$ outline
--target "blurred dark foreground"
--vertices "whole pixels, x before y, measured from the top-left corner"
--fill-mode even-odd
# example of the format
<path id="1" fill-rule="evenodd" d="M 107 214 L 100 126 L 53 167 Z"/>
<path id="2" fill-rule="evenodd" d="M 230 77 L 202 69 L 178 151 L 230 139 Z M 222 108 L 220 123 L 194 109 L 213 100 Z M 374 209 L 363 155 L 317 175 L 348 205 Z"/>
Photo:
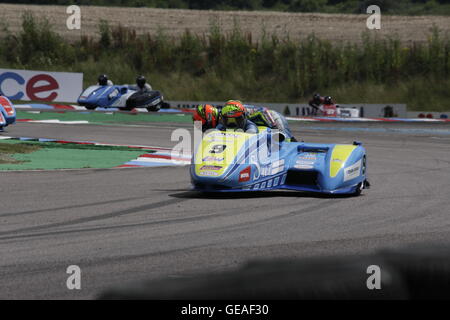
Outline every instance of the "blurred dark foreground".
<path id="1" fill-rule="evenodd" d="M 422 246 L 402 249 L 383 250 L 369 255 L 347 256 L 337 256 L 297 259 L 281 259 L 265 261 L 253 261 L 236 270 L 223 273 L 210 273 L 174 279 L 168 278 L 125 285 L 107 290 L 99 295 L 99 299 L 140 299 L 163 300 L 302 300 L 329 300 L 432 299 L 450 299 L 450 246 Z M 379 283 L 376 278 L 377 272 L 373 266 L 379 266 Z"/>

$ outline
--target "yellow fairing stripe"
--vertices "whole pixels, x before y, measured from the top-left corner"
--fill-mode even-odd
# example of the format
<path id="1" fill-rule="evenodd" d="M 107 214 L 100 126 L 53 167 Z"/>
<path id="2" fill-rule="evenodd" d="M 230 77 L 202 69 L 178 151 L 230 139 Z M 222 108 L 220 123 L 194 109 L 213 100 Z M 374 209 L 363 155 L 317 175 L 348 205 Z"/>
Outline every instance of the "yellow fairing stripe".
<path id="1" fill-rule="evenodd" d="M 335 177 L 338 173 L 340 169 L 344 166 L 346 161 L 354 150 L 356 149 L 356 146 L 350 145 L 336 145 L 333 150 L 330 161 L 330 177 Z"/>
<path id="2" fill-rule="evenodd" d="M 243 146 L 250 135 L 243 133 L 237 133 L 229 132 L 229 133 L 218 131 L 213 131 L 204 137 L 197 152 L 195 160 L 195 171 L 196 175 L 202 176 L 202 172 L 201 168 L 204 166 L 217 166 L 221 168 L 214 171 L 214 176 L 219 176 L 223 175 L 228 166 L 233 163 L 233 161 L 239 151 Z M 210 152 L 215 145 L 226 146 L 224 152 L 212 154 Z M 207 158 L 211 158 L 211 160 L 203 160 Z M 213 158 L 217 158 L 217 160 L 212 160 Z"/>
<path id="3" fill-rule="evenodd" d="M 234 132 L 231 130 L 227 131 L 213 131 L 203 137 L 199 148 L 195 157 L 195 174 L 202 177 L 202 172 L 201 168 L 204 166 L 214 166 L 221 167 L 214 171 L 214 176 L 222 176 L 227 168 L 232 164 L 234 159 L 245 143 L 253 134 L 248 134 L 240 132 Z M 222 153 L 212 154 L 210 152 L 215 145 L 225 145 L 226 147 Z M 260 133 L 266 131 L 268 128 L 263 126 L 258 128 Z"/>

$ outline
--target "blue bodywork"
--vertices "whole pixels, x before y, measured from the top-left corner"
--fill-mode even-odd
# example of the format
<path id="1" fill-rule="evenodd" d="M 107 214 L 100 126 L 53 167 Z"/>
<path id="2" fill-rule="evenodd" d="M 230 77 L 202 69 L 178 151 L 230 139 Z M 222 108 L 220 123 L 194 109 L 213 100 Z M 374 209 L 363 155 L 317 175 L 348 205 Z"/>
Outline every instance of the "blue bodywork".
<path id="1" fill-rule="evenodd" d="M 7 126 L 15 123 L 16 119 L 16 112 L 14 107 L 10 100 L 6 97 L 4 96 L 0 96 L 0 131 L 4 131 L 2 130 Z"/>
<path id="2" fill-rule="evenodd" d="M 136 107 L 144 107 L 160 105 L 163 101 L 163 97 L 159 91 L 140 91 L 135 85 L 121 85 L 103 86 L 95 85 L 87 88 L 79 97 L 77 103 L 89 109 L 95 109 L 96 107 L 105 108 L 125 108 L 129 107 L 129 103 L 126 102 L 131 98 L 133 99 L 138 94 L 142 93 L 141 97 L 145 98 L 139 100 L 139 106 L 133 106 Z M 146 100 L 145 97 L 149 97 Z"/>
<path id="3" fill-rule="evenodd" d="M 333 194 L 359 194 L 368 184 L 366 178 L 366 152 L 360 143 L 356 142 L 352 145 L 322 144 L 298 142 L 277 142 L 277 134 L 268 129 L 259 134 L 234 133 L 222 132 L 223 141 L 220 141 L 218 131 L 206 134 L 193 157 L 190 170 L 192 183 L 195 190 L 210 192 L 227 192 L 254 191 L 278 189 L 285 189 Z M 231 151 L 230 156 L 225 156 L 225 150 L 233 148 L 233 138 L 241 139 L 242 135 L 246 136 L 246 142 L 236 148 L 236 152 Z"/>

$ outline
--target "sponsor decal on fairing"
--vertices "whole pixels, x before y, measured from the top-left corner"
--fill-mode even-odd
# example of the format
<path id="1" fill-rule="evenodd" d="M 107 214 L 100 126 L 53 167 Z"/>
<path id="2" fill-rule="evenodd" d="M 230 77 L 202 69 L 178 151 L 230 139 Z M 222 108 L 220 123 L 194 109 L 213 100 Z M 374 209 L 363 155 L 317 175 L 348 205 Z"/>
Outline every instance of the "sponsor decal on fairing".
<path id="1" fill-rule="evenodd" d="M 217 171 L 223 168 L 221 167 L 223 166 L 217 166 L 205 165 L 201 167 L 200 170 L 204 170 L 209 171 L 214 170 L 212 171 Z"/>
<path id="2" fill-rule="evenodd" d="M 203 158 L 202 161 L 207 162 L 221 162 L 225 159 L 222 157 L 222 158 L 210 156 Z"/>
<path id="3" fill-rule="evenodd" d="M 274 175 L 283 171 L 284 171 L 284 159 L 280 159 L 280 160 L 275 161 L 272 165 L 271 175 Z"/>
<path id="4" fill-rule="evenodd" d="M 296 165 L 295 163 L 294 168 L 299 169 L 313 169 L 314 167 L 314 163 L 313 161 L 309 161 L 297 160 Z"/>
<path id="5" fill-rule="evenodd" d="M 298 160 L 307 160 L 316 161 L 317 159 L 317 154 L 315 153 L 306 153 L 302 154 L 302 155 L 298 157 Z"/>
<path id="6" fill-rule="evenodd" d="M 229 132 L 225 132 L 219 131 L 220 132 L 216 132 L 210 135 L 210 137 L 217 137 L 222 138 L 226 137 L 235 138 L 239 138 L 240 136 L 240 135 Z"/>
<path id="7" fill-rule="evenodd" d="M 219 175 L 218 172 L 212 171 L 200 171 L 199 175 L 204 176 L 217 176 Z"/>
<path id="8" fill-rule="evenodd" d="M 261 176 L 263 177 L 271 175 L 271 166 L 270 164 L 268 165 L 261 166 L 260 171 L 261 169 Z"/>
<path id="9" fill-rule="evenodd" d="M 360 176 L 361 168 L 361 164 L 362 160 L 359 160 L 359 161 L 352 165 L 344 169 L 344 181 L 348 181 L 356 178 Z"/>
<path id="10" fill-rule="evenodd" d="M 239 175 L 239 182 L 245 182 L 250 180 L 251 174 L 251 168 L 249 165 L 248 167 L 241 171 Z"/>

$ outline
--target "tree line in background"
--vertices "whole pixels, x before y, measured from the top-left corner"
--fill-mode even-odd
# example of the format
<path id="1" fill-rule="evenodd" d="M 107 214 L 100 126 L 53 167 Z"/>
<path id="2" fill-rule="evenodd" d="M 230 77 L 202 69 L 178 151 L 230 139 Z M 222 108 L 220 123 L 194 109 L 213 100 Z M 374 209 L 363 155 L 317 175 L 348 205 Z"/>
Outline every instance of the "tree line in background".
<path id="1" fill-rule="evenodd" d="M 336 44 L 311 36 L 299 41 L 266 34 L 260 39 L 252 39 L 251 34 L 245 33 L 236 24 L 232 32 L 224 33 L 217 24 L 211 23 L 209 34 L 195 35 L 187 32 L 179 39 L 168 37 L 162 29 L 155 35 L 149 34 L 138 36 L 134 30 L 119 26 L 111 28 L 105 20 L 99 24 L 100 37 L 96 39 L 84 35 L 77 43 L 68 42 L 53 31 L 47 20 L 37 21 L 29 12 L 23 15 L 22 31 L 13 34 L 5 28 L 0 49 L 0 65 L 5 68 L 76 72 L 84 72 L 85 85 L 95 83 L 98 74 L 107 73 L 115 83 L 132 83 L 138 73 L 146 75 L 154 88 L 162 90 L 167 100 L 224 100 L 232 98 L 248 101 L 294 102 L 305 101 L 313 92 L 334 95 L 338 102 L 407 103 L 411 109 L 450 110 L 450 38 L 436 29 L 431 30 L 428 42 L 403 44 L 395 38 L 376 39 L 367 33 L 363 33 L 361 43 L 342 43 Z"/>
<path id="2" fill-rule="evenodd" d="M 145 7 L 191 9 L 210 10 L 270 10 L 294 12 L 313 12 L 336 13 L 365 13 L 366 9 L 369 5 L 379 5 L 383 13 L 392 14 L 418 15 L 427 14 L 450 15 L 450 0 L 364 0 L 360 1 L 356 0 L 17 0 L 13 1 L 9 0 L 0 0 L 0 3 L 49 4 L 70 5 L 68 4 L 89 5 L 114 6 Z"/>

